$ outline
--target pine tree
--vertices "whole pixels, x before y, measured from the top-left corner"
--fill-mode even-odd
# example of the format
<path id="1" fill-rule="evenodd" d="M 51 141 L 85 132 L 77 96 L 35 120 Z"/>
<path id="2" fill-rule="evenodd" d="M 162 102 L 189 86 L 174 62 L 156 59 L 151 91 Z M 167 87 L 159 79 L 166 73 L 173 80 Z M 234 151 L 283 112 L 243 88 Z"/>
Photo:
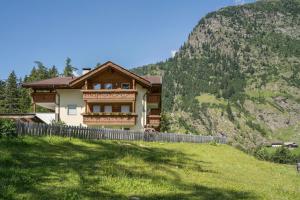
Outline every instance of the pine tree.
<path id="1" fill-rule="evenodd" d="M 77 71 L 78 69 L 72 66 L 71 63 L 71 59 L 68 57 L 67 56 L 66 63 L 64 70 L 63 75 L 67 77 L 68 76 L 74 76 L 74 71 Z"/>
<path id="2" fill-rule="evenodd" d="M 33 62 L 37 65 L 37 75 L 36 80 L 42 80 L 50 78 L 48 70 L 46 66 L 45 67 L 43 63 L 39 61 L 38 61 Z"/>
<path id="3" fill-rule="evenodd" d="M 58 73 L 56 68 L 56 71 L 56 72 L 51 70 L 55 70 L 53 67 L 50 69 L 47 68 L 43 63 L 39 61 L 35 61 L 36 66 L 33 67 L 31 71 L 30 75 L 24 78 L 24 82 L 31 82 L 41 80 L 47 79 L 52 77 L 53 73 Z"/>
<path id="4" fill-rule="evenodd" d="M 59 73 L 55 65 L 53 65 L 52 68 L 49 69 L 48 72 L 50 78 L 57 77 L 59 76 Z"/>
<path id="5" fill-rule="evenodd" d="M 19 87 L 20 95 L 19 99 L 20 111 L 21 113 L 25 113 L 30 111 L 31 104 L 30 91 L 30 90 L 26 88 L 22 88 L 21 86 L 23 82 L 21 78 L 19 81 Z"/>
<path id="6" fill-rule="evenodd" d="M 14 71 L 12 71 L 9 76 L 6 82 L 5 90 L 4 108 L 4 112 L 7 113 L 19 113 L 21 112 L 20 105 L 20 100 L 19 102 L 20 96 L 20 90 L 18 86 L 17 79 L 16 75 Z"/>
<path id="7" fill-rule="evenodd" d="M 5 81 L 0 80 L 0 113 L 4 113 L 5 109 L 4 107 L 5 103 L 4 101 L 5 99 Z"/>

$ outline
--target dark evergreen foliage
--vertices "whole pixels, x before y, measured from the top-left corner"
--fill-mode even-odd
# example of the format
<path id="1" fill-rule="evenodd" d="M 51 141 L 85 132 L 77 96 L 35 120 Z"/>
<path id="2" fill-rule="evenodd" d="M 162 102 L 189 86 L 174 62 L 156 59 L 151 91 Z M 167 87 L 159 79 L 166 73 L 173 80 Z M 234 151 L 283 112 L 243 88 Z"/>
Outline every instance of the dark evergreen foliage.
<path id="1" fill-rule="evenodd" d="M 71 63 L 71 59 L 68 57 L 66 60 L 65 66 L 64 70 L 63 75 L 67 77 L 70 76 L 74 76 L 74 72 L 78 70 L 77 68 L 73 67 Z"/>

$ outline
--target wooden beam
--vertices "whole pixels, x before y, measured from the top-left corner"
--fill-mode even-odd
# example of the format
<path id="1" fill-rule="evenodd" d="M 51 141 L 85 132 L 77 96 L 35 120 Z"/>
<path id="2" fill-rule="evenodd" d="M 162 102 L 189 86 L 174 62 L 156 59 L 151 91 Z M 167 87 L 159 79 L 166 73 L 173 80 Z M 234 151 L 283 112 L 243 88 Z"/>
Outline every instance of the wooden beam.
<path id="1" fill-rule="evenodd" d="M 36 113 L 36 103 L 33 103 L 33 112 Z"/>
<path id="2" fill-rule="evenodd" d="M 133 84 L 132 88 L 135 89 L 136 89 L 136 84 L 135 79 L 132 79 L 132 84 Z"/>
<path id="3" fill-rule="evenodd" d="M 132 104 L 132 112 L 135 113 L 135 101 L 133 101 Z"/>

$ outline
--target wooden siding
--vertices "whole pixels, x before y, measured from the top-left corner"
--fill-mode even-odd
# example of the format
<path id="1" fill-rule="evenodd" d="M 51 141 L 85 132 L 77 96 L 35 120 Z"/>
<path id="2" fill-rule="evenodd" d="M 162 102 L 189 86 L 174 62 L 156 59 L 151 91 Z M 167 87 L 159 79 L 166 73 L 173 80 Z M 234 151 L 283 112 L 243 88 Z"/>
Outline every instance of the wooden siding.
<path id="1" fill-rule="evenodd" d="M 95 76 L 94 77 L 87 80 L 87 89 L 93 89 L 93 86 L 96 84 L 101 84 L 102 89 L 104 89 L 104 84 L 109 83 L 111 83 L 114 90 L 115 89 L 121 89 L 122 83 L 127 83 L 130 85 L 130 89 L 134 89 L 133 79 L 132 78 L 118 72 L 113 69 L 109 69 L 102 72 L 100 72 Z"/>
<path id="2" fill-rule="evenodd" d="M 158 128 L 160 125 L 161 118 L 160 115 L 148 115 L 147 118 L 147 124 L 151 127 Z"/>
<path id="3" fill-rule="evenodd" d="M 31 95 L 34 103 L 55 103 L 56 99 L 56 93 L 54 92 L 33 92 Z"/>
<path id="4" fill-rule="evenodd" d="M 159 104 L 161 100 L 161 94 L 159 93 L 150 93 L 147 98 L 147 102 L 150 103 L 158 103 Z"/>

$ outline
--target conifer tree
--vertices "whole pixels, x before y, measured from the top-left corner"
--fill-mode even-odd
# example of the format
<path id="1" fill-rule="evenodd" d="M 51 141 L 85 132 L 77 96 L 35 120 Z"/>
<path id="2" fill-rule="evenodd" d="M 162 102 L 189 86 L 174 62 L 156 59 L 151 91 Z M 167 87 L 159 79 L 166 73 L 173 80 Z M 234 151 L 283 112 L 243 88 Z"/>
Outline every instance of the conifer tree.
<path id="1" fill-rule="evenodd" d="M 16 75 L 14 71 L 12 71 L 9 76 L 6 82 L 5 90 L 4 108 L 4 112 L 7 113 L 19 113 L 21 112 L 20 105 L 20 100 L 19 102 L 20 96 L 20 91 L 18 86 L 17 79 Z"/>
<path id="2" fill-rule="evenodd" d="M 78 69 L 72 66 L 71 61 L 72 60 L 68 57 L 67 57 L 65 66 L 64 70 L 63 75 L 67 77 L 68 76 L 74 76 L 74 71 L 77 71 Z"/>
<path id="3" fill-rule="evenodd" d="M 30 90 L 26 88 L 22 88 L 22 86 L 21 86 L 23 82 L 21 78 L 19 81 L 19 91 L 20 95 L 19 98 L 20 112 L 25 113 L 30 111 L 31 104 L 30 91 Z"/>
<path id="4" fill-rule="evenodd" d="M 50 78 L 58 77 L 59 75 L 59 73 L 55 65 L 53 65 L 52 68 L 51 67 L 48 71 L 49 77 Z"/>
<path id="5" fill-rule="evenodd" d="M 4 107 L 5 103 L 4 105 L 5 95 L 5 81 L 0 80 L 0 113 L 4 113 L 5 109 L 4 111 Z"/>

